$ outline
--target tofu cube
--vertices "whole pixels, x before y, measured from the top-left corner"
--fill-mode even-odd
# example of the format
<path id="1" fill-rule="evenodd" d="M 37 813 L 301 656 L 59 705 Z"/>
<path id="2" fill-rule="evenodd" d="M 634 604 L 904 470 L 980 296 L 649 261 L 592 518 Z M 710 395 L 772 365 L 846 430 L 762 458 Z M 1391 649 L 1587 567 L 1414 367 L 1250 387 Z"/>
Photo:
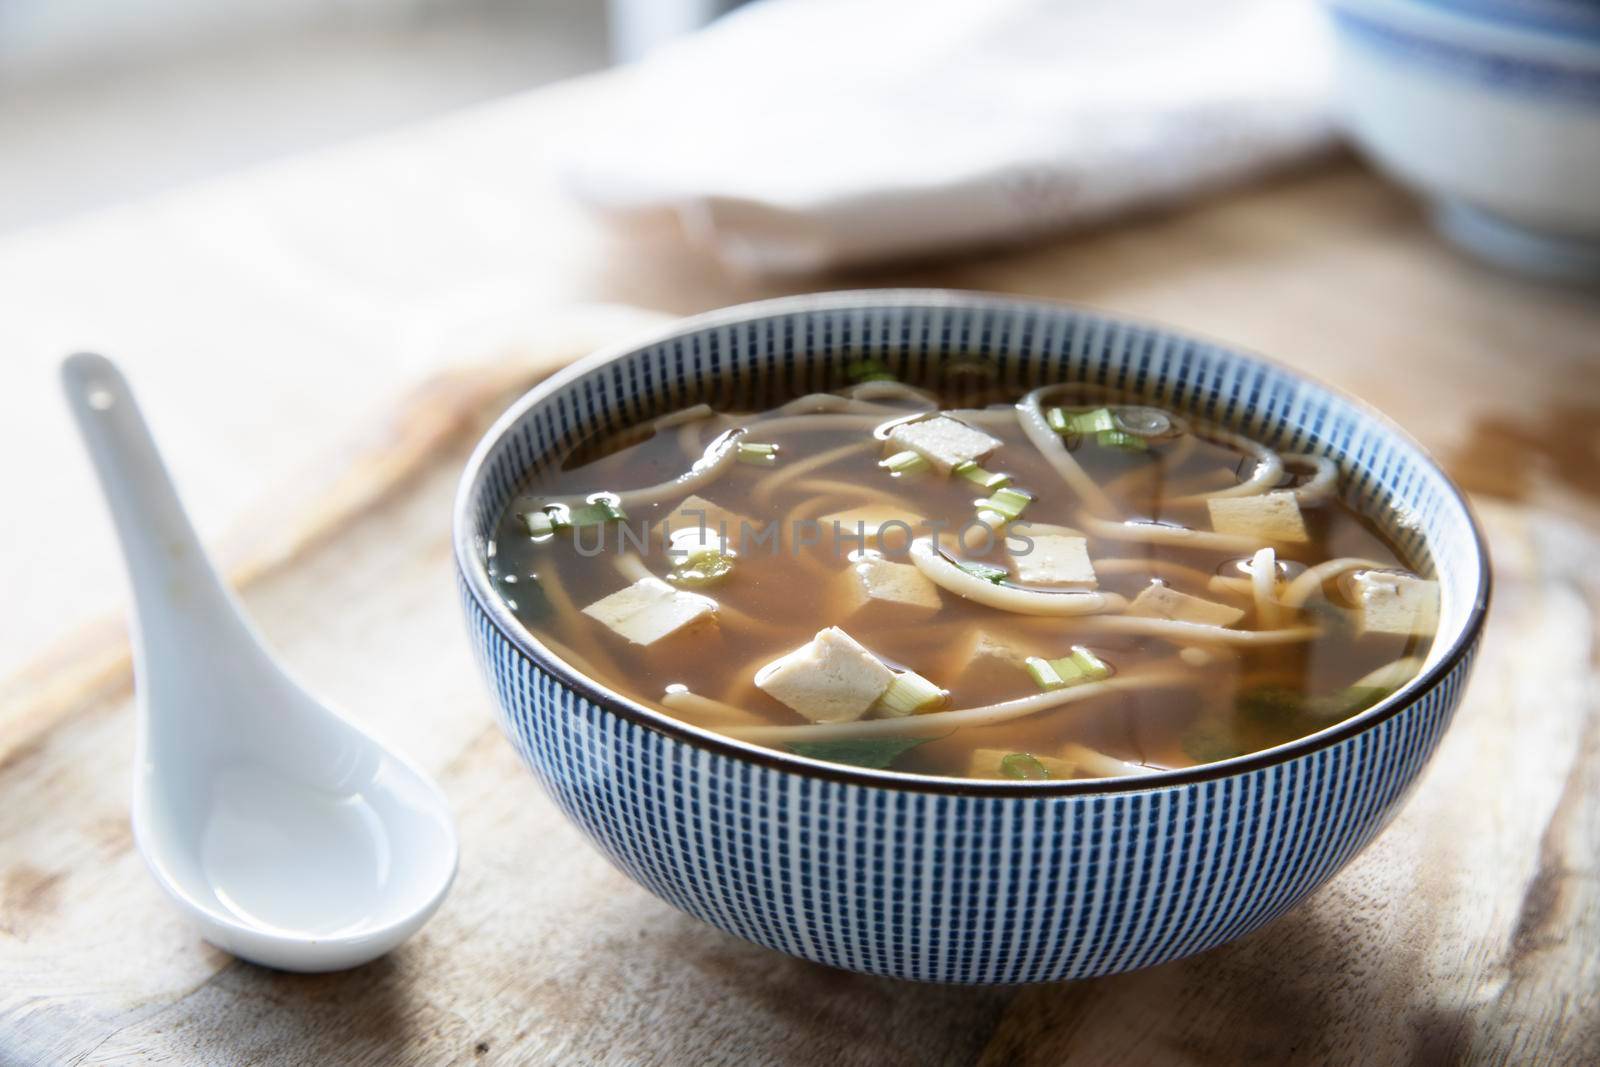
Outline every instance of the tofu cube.
<path id="1" fill-rule="evenodd" d="M 1016 686 L 1028 684 L 1024 666 L 1027 657 L 1036 654 L 1035 649 L 1012 638 L 998 635 L 983 629 L 977 629 L 952 647 L 951 657 L 947 664 L 945 675 L 969 683 L 1009 682 Z"/>
<path id="2" fill-rule="evenodd" d="M 817 519 L 822 538 L 836 538 L 836 543 L 847 551 L 865 548 L 882 552 L 902 553 L 908 548 L 910 540 L 926 531 L 923 526 L 924 518 L 919 515 L 904 513 L 901 509 L 886 505 L 869 504 L 825 515 Z"/>
<path id="3" fill-rule="evenodd" d="M 1033 543 L 1031 550 L 1024 552 L 1012 552 L 1012 558 L 1019 581 L 1027 584 L 1097 586 L 1097 577 L 1087 551 L 1086 537 L 1060 534 L 1029 532 L 1025 534 Z"/>
<path id="4" fill-rule="evenodd" d="M 1160 584 L 1151 584 L 1141 591 L 1126 610 L 1128 615 L 1156 618 L 1215 626 L 1230 626 L 1240 621 L 1245 613 L 1242 609 L 1193 596 Z"/>
<path id="5" fill-rule="evenodd" d="M 889 441 L 900 448 L 916 452 L 943 473 L 949 473 L 954 467 L 986 456 L 1003 443 L 998 439 L 945 414 L 900 425 L 889 433 Z"/>
<path id="6" fill-rule="evenodd" d="M 938 588 L 913 565 L 889 561 L 878 555 L 869 555 L 849 565 L 841 579 L 844 589 L 845 611 L 852 616 L 875 615 L 885 611 L 892 614 L 911 615 L 925 614 L 940 609 L 941 603 Z"/>
<path id="7" fill-rule="evenodd" d="M 1006 779 L 1015 777 L 1005 773 L 1002 764 L 1007 757 L 1017 754 L 1013 750 L 1001 749 L 977 749 L 971 755 L 967 769 L 967 775 L 974 778 L 995 779 Z M 1039 780 L 1067 780 L 1075 777 L 1076 767 L 1072 762 L 1036 753 L 1025 753 L 1047 771 L 1048 779 Z"/>
<path id="8" fill-rule="evenodd" d="M 738 545 L 742 523 L 749 523 L 754 531 L 758 529 L 755 522 L 697 495 L 691 495 L 673 511 L 665 515 L 662 520 L 669 528 L 668 537 L 686 530 L 698 530 L 702 525 L 709 534 L 721 534 L 733 545 Z"/>
<path id="9" fill-rule="evenodd" d="M 987 630 L 980 629 L 974 631 L 959 647 L 957 673 L 989 663 L 995 663 L 1007 666 L 1021 667 L 1031 653 L 1014 642 L 998 636 Z"/>
<path id="10" fill-rule="evenodd" d="M 1353 580 L 1356 601 L 1361 611 L 1360 632 L 1426 636 L 1437 631 L 1439 607 L 1439 582 L 1390 571 L 1365 571 L 1357 574 Z"/>
<path id="11" fill-rule="evenodd" d="M 831 627 L 819 632 L 811 642 L 767 665 L 757 673 L 755 685 L 812 722 L 844 722 L 862 718 L 894 680 L 894 673 L 869 651 L 840 629 Z"/>
<path id="12" fill-rule="evenodd" d="M 679 590 L 657 578 L 648 576 L 583 608 L 583 613 L 600 622 L 634 644 L 649 645 L 701 619 L 713 616 L 717 607 L 716 602 L 708 597 Z"/>
<path id="13" fill-rule="evenodd" d="M 1309 538 L 1297 500 L 1292 492 L 1282 491 L 1253 496 L 1214 498 L 1206 500 L 1212 526 L 1216 532 L 1258 537 L 1265 541 L 1292 542 L 1307 542 Z"/>

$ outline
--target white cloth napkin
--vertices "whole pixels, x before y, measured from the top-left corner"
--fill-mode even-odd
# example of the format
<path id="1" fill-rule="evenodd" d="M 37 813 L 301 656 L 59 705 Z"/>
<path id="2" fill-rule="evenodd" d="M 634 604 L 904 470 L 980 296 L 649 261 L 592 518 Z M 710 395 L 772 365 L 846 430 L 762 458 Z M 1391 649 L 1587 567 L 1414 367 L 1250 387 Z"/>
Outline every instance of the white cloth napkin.
<path id="1" fill-rule="evenodd" d="M 621 224 L 670 211 L 732 270 L 751 273 L 793 273 L 1031 237 L 1216 187 L 1314 153 L 1332 138 L 1327 55 L 1320 17 L 1311 0 L 765 0 L 747 7 L 618 73 L 617 94 L 561 152 L 563 174 L 576 196 Z"/>

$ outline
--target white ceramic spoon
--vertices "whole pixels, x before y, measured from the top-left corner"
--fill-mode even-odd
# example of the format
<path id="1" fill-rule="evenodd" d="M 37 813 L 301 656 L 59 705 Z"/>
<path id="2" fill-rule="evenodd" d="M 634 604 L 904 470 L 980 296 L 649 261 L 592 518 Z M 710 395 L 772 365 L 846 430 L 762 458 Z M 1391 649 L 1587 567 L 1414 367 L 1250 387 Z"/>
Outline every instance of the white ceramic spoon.
<path id="1" fill-rule="evenodd" d="M 441 903 L 456 871 L 458 848 L 444 796 L 423 773 L 298 687 L 268 652 L 199 544 L 124 378 L 110 361 L 95 355 L 74 355 L 61 368 L 67 398 L 100 480 L 123 550 L 135 603 L 134 639 L 139 712 L 131 820 L 138 846 L 159 884 L 196 922 L 206 940 L 246 960 L 291 971 L 325 971 L 352 967 L 384 954 L 418 929 Z"/>

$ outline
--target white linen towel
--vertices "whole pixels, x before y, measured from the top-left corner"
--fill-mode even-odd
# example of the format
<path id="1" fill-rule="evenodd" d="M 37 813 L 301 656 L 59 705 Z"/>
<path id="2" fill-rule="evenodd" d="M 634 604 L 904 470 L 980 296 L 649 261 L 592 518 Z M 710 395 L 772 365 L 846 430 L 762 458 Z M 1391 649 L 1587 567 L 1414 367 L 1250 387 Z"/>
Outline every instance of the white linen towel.
<path id="1" fill-rule="evenodd" d="M 1309 0 L 766 0 L 749 6 L 617 73 L 616 95 L 593 115 L 587 132 L 561 149 L 562 174 L 574 195 L 619 223 L 675 212 L 690 236 L 739 273 L 793 273 L 1028 238 L 1234 182 L 1314 153 L 1330 142 L 1329 67 L 1320 15 Z"/>

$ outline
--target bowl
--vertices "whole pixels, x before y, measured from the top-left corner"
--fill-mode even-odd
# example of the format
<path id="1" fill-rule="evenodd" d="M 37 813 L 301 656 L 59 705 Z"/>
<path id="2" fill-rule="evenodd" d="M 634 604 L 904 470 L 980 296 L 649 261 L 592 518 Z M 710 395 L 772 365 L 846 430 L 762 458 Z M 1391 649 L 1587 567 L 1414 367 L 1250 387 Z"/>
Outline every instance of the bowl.
<path id="1" fill-rule="evenodd" d="M 1110 974 L 1198 953 L 1266 924 L 1333 876 L 1394 814 L 1451 720 L 1478 644 L 1489 588 L 1486 551 L 1464 498 L 1416 444 L 1377 413 L 1287 369 L 1216 343 L 1068 306 L 946 291 L 882 291 L 792 297 L 703 315 L 576 364 L 526 394 L 489 430 L 468 464 L 457 497 L 453 535 L 460 590 L 474 645 L 508 738 L 557 804 L 619 869 L 671 904 L 732 934 L 796 956 L 849 970 L 925 981 L 1011 984 Z M 985 354 L 1013 386 L 1080 380 L 1123 388 L 1290 450 L 1326 453 L 1341 466 L 1344 500 L 1376 518 L 1409 554 L 1429 560 L 1441 583 L 1441 629 L 1422 673 L 1400 691 L 1362 714 L 1291 744 L 1207 766 L 1136 778 L 1032 783 L 922 777 L 829 764 L 750 745 L 693 727 L 616 694 L 562 662 L 516 621 L 491 586 L 484 557 L 496 517 L 521 481 L 594 432 L 778 380 L 803 388 L 866 356 L 908 372 L 953 354 Z"/>
<path id="2" fill-rule="evenodd" d="M 1344 123 L 1358 145 L 1382 169 L 1429 198 L 1435 224 L 1448 239 L 1490 261 L 1535 274 L 1582 280 L 1600 279 L 1600 67 L 1600 6 L 1580 0 L 1329 0 L 1335 31 L 1338 95 Z"/>

